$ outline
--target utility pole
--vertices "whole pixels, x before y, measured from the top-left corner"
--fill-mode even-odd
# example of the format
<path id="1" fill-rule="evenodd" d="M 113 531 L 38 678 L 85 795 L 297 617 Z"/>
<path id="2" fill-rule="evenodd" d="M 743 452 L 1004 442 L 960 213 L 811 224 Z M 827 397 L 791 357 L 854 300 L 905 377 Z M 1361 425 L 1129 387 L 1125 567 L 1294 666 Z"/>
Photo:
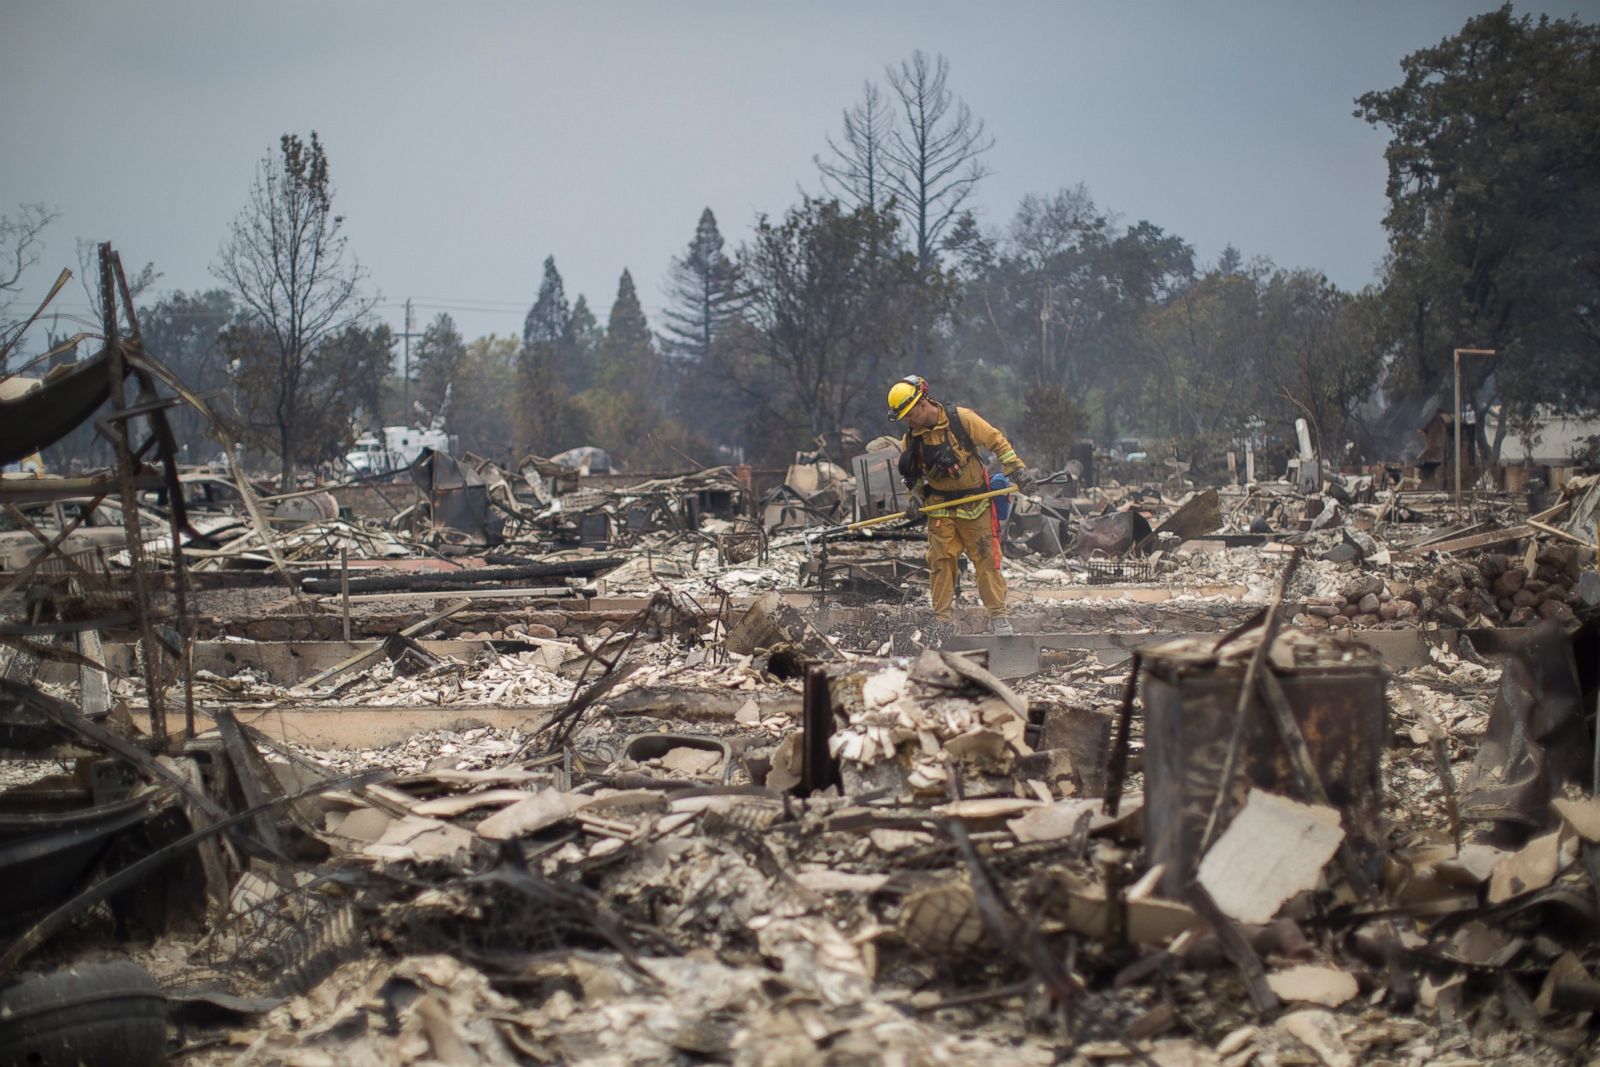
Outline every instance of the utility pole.
<path id="1" fill-rule="evenodd" d="M 410 362 L 409 353 L 412 325 L 412 302 L 409 296 L 405 302 L 405 318 L 403 338 L 403 417 L 402 422 L 406 425 L 410 425 Z"/>
<path id="2" fill-rule="evenodd" d="M 413 332 L 412 307 L 412 299 L 408 297 L 404 303 L 404 330 L 402 334 L 403 346 L 402 380 L 403 384 L 403 404 L 400 421 L 402 425 L 411 426 L 410 372 L 410 341 L 413 336 L 423 336 Z"/>

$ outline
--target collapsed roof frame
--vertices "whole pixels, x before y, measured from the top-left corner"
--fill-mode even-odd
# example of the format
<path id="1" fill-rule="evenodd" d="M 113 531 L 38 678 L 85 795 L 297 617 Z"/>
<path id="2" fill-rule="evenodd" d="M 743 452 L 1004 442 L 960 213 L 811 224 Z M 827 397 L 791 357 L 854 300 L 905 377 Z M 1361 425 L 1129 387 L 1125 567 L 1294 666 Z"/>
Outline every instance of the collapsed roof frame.
<path id="1" fill-rule="evenodd" d="M 21 459 L 57 441 L 88 420 L 113 447 L 117 461 L 109 473 L 77 478 L 30 479 L 0 486 L 0 506 L 17 518 L 16 504 L 88 496 L 95 505 L 114 495 L 120 500 L 133 598 L 133 614 L 99 616 L 44 628 L 29 624 L 0 626 L 0 641 L 35 659 L 56 653 L 94 671 L 105 669 L 80 649 L 76 656 L 25 641 L 26 634 L 72 632 L 82 637 L 110 625 L 137 623 L 152 739 L 157 752 L 167 749 L 169 739 L 164 692 L 181 674 L 184 684 L 185 734 L 195 734 L 191 661 L 196 622 L 189 608 L 189 577 L 182 547 L 184 534 L 198 536 L 188 519 L 179 481 L 176 440 L 165 413 L 184 402 L 201 412 L 230 456 L 234 451 L 220 420 L 172 372 L 145 352 L 138 319 L 120 257 L 107 242 L 98 247 L 102 349 L 94 356 L 46 378 L 39 387 L 0 403 L 0 462 Z M 139 490 L 165 487 L 168 492 L 168 549 L 171 559 L 178 648 L 156 626 L 137 496 Z M 0 590 L 0 600 L 26 588 L 44 564 L 53 562 L 68 575 L 68 584 L 94 604 L 93 594 L 110 592 L 110 573 L 93 574 L 62 548 L 77 523 L 70 524 L 52 538 L 23 521 L 44 548 Z M 234 464 L 229 468 L 251 520 L 259 531 L 267 528 L 252 490 Z M 65 270 L 41 306 L 10 341 L 8 351 L 64 285 L 71 272 Z M 266 547 L 297 600 L 301 598 L 270 538 Z M 135 447 L 134 422 L 145 421 L 148 435 Z M 90 335 L 79 335 L 46 355 L 59 355 Z M 131 403 L 126 393 L 130 376 L 138 385 Z M 97 419 L 93 415 L 109 400 L 110 412 Z M 157 383 L 166 384 L 176 395 L 162 396 Z M 146 462 L 153 449 L 159 472 Z M 163 650 L 168 658 L 166 671 L 160 670 Z"/>

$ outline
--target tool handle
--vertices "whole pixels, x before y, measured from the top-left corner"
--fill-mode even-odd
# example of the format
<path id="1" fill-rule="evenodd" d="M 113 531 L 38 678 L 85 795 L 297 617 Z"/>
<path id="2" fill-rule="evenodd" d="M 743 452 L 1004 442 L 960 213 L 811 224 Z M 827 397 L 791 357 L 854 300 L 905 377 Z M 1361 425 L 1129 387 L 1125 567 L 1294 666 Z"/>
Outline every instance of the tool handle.
<path id="1" fill-rule="evenodd" d="M 1018 486 L 1011 485 L 1006 487 L 948 501 L 943 501 L 922 510 L 942 510 L 1000 496 L 1019 492 Z M 856 530 L 904 518 L 906 513 L 902 511 L 859 521 L 846 525 L 843 529 L 847 531 Z"/>

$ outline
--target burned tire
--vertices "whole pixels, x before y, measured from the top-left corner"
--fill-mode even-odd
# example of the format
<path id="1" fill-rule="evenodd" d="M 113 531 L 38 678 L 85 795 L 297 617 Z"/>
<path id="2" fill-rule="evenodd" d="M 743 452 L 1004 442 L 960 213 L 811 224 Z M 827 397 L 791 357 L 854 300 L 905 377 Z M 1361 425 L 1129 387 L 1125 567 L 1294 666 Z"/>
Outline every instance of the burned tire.
<path id="1" fill-rule="evenodd" d="M 166 1002 L 157 984 L 141 967 L 126 961 L 78 966 L 47 974 L 26 977 L 0 990 L 0 1067 L 100 1067 L 152 1067 L 164 1061 L 166 1050 Z"/>

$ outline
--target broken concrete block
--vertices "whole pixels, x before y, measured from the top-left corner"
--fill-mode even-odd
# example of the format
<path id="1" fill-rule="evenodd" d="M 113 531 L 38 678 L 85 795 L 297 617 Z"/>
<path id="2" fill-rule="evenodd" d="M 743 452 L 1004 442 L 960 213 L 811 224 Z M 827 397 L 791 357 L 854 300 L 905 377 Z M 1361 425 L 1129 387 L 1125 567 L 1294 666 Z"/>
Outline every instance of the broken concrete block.
<path id="1" fill-rule="evenodd" d="M 1583 800 L 1560 798 L 1553 800 L 1551 806 L 1574 831 L 1586 842 L 1591 844 L 1600 842 L 1600 797 L 1591 797 Z"/>
<path id="2" fill-rule="evenodd" d="M 976 947 L 983 938 L 983 926 L 970 885 L 963 879 L 946 882 L 908 895 L 902 909 L 899 922 L 901 932 L 908 942 L 930 953 L 945 954 L 962 954 Z"/>
<path id="3" fill-rule="evenodd" d="M 431 818 L 409 815 L 391 823 L 379 840 L 365 847 L 361 853 L 374 858 L 397 861 L 425 862 L 438 860 L 449 861 L 459 859 L 469 851 L 473 840 L 471 833 L 459 827 Z"/>
<path id="4" fill-rule="evenodd" d="M 1323 868 L 1345 838 L 1336 809 L 1306 804 L 1259 790 L 1252 790 L 1242 810 L 1202 859 L 1196 877 L 1226 915 L 1238 922 L 1257 925 L 1267 923 L 1290 897 L 1317 887 Z"/>
<path id="5" fill-rule="evenodd" d="M 1302 965 L 1267 974 L 1267 983 L 1272 992 L 1285 1001 L 1319 1004 L 1328 1007 L 1336 1007 L 1355 997 L 1359 990 L 1356 978 L 1348 972 L 1336 968 L 1310 965 Z"/>
<path id="6" fill-rule="evenodd" d="M 1491 875 L 1487 898 L 1489 904 L 1498 904 L 1517 896 L 1543 888 L 1553 882 L 1562 865 L 1561 831 L 1554 831 L 1531 840 L 1524 848 L 1496 862 Z"/>
<path id="7" fill-rule="evenodd" d="M 494 814 L 479 823 L 476 829 L 479 836 L 491 840 L 505 840 L 536 832 L 563 820 L 595 801 L 594 797 L 566 793 L 556 789 L 546 789 Z"/>
<path id="8" fill-rule="evenodd" d="M 1035 807 L 1020 817 L 1011 820 L 1006 824 L 1020 842 L 1025 843 L 1058 840 L 1070 837 L 1082 822 L 1090 831 L 1117 821 L 1102 812 L 1103 803 L 1098 799 L 1069 799 L 1046 806 Z"/>

